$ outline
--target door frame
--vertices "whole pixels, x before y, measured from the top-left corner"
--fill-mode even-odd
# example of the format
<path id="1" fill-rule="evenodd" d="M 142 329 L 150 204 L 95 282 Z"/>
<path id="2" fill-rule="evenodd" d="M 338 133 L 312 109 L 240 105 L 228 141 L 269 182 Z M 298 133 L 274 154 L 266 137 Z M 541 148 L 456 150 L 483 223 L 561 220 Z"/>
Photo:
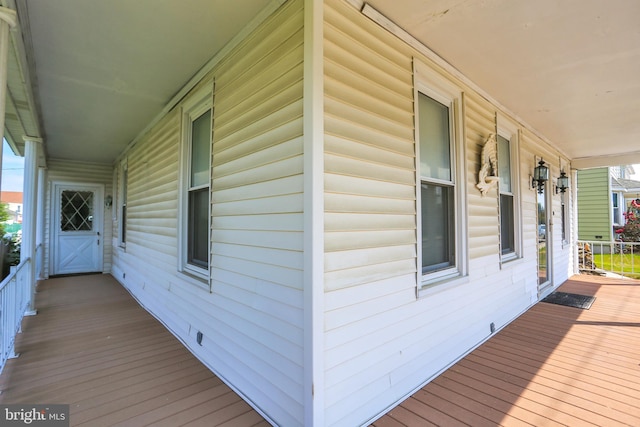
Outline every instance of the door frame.
<path id="1" fill-rule="evenodd" d="M 61 201 L 59 196 L 64 189 L 77 190 L 90 190 L 95 192 L 94 209 L 94 219 L 95 229 L 99 234 L 100 238 L 98 268 L 96 271 L 102 272 L 104 268 L 104 249 L 105 245 L 104 232 L 104 203 L 105 185 L 100 183 L 92 183 L 73 181 L 55 180 L 57 181 L 51 181 L 49 203 L 49 258 L 48 262 L 49 272 L 49 276 L 59 274 L 56 270 L 57 250 L 59 228 L 56 223 L 60 220 Z"/>
<path id="2" fill-rule="evenodd" d="M 547 181 L 544 183 L 542 196 L 545 203 L 545 220 L 544 224 L 545 228 L 546 268 L 546 280 L 541 283 L 539 279 L 540 265 L 539 259 L 540 251 L 539 234 L 538 229 L 540 222 L 538 204 L 538 192 L 536 195 L 536 250 L 537 257 L 536 261 L 538 276 L 537 287 L 538 285 L 538 298 L 542 299 L 553 290 L 552 260 L 553 260 L 552 254 L 553 248 L 552 242 L 553 238 L 552 222 L 551 217 L 553 215 L 551 187 L 550 182 Z"/>

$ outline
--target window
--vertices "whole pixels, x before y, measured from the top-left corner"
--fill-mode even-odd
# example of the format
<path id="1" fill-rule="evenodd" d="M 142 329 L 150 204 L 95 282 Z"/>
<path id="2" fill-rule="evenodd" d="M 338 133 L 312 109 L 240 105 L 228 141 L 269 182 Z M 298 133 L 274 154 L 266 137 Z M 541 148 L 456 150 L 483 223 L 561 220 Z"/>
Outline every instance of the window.
<path id="1" fill-rule="evenodd" d="M 614 225 L 622 225 L 625 223 L 622 219 L 622 215 L 620 207 L 620 202 L 621 198 L 619 193 L 612 193 L 613 216 L 613 221 Z"/>
<path id="2" fill-rule="evenodd" d="M 501 253 L 503 256 L 515 253 L 515 229 L 514 206 L 514 197 L 512 189 L 511 155 L 510 144 L 508 140 L 499 134 L 497 137 L 498 153 L 498 167 L 500 202 L 500 213 Z"/>
<path id="3" fill-rule="evenodd" d="M 210 199 L 210 175 L 212 124 L 211 90 L 201 90 L 185 103 L 183 110 L 183 181 L 181 223 L 181 263 L 182 271 L 203 279 L 208 278 L 209 259 Z"/>
<path id="4" fill-rule="evenodd" d="M 464 239 L 463 222 L 461 180 L 457 175 L 460 170 L 458 156 L 462 154 L 459 148 L 461 132 L 458 128 L 461 124 L 458 114 L 461 94 L 458 89 L 439 77 L 422 65 L 417 64 L 415 69 L 416 73 L 416 127 L 418 159 L 418 198 L 419 213 L 418 230 L 421 237 L 418 243 L 421 263 L 422 286 L 464 275 L 466 268 L 463 264 Z"/>
<path id="5" fill-rule="evenodd" d="M 126 227 L 127 209 L 127 205 L 128 169 L 127 164 L 124 164 L 122 168 L 121 182 L 120 187 L 120 213 L 121 211 L 120 219 L 120 224 L 119 231 L 120 237 L 119 241 L 120 245 L 124 247 L 126 244 Z"/>
<path id="6" fill-rule="evenodd" d="M 519 236 L 520 223 L 519 218 L 518 183 L 518 128 L 513 124 L 498 116 L 498 123 L 497 144 L 499 207 L 500 239 L 500 252 L 502 262 L 517 258 L 519 253 L 520 235 Z"/>
<path id="7" fill-rule="evenodd" d="M 455 206 L 454 202 L 455 184 L 453 180 L 451 162 L 451 148 L 449 108 L 419 92 L 419 122 L 421 194 L 422 250 L 422 274 L 455 266 L 455 227 L 449 216 L 455 216 Z"/>
<path id="8" fill-rule="evenodd" d="M 567 219 L 566 206 L 564 194 L 562 194 L 561 197 L 561 228 L 562 240 L 563 244 L 568 242 L 567 234 L 566 232 L 568 227 L 567 226 Z"/>
<path id="9" fill-rule="evenodd" d="M 560 192 L 561 210 L 561 235 L 562 239 L 563 247 L 569 243 L 570 235 L 570 222 L 569 207 L 571 192 L 571 186 L 569 182 L 569 188 L 567 188 L 565 192 Z M 560 167 L 561 172 L 564 171 L 570 170 L 570 166 L 561 160 Z"/>

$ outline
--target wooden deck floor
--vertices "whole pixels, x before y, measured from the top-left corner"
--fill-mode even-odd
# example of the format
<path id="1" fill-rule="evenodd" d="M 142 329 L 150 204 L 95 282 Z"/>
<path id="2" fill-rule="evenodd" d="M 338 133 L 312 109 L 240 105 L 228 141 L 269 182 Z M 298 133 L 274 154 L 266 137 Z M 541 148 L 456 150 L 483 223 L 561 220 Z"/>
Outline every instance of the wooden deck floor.
<path id="1" fill-rule="evenodd" d="M 640 426 L 640 282 L 585 276 L 576 276 L 561 287 L 563 291 L 597 296 L 590 311 L 540 303 L 440 376 L 374 423 L 376 427 L 399 426 L 493 426 L 497 425 L 572 426 Z M 37 297 L 38 316 L 26 318 L 16 346 L 21 356 L 8 362 L 0 378 L 0 403 L 70 403 L 71 425 L 92 426 L 196 425 L 209 426 L 238 426 L 269 425 L 263 418 L 197 360 L 158 322 L 138 305 L 111 276 L 94 275 L 49 280 L 41 283 Z"/>
<path id="2" fill-rule="evenodd" d="M 541 426 L 640 426 L 640 282 L 587 276 L 576 276 L 561 286 L 560 291 L 596 296 L 596 300 L 590 309 L 584 310 L 541 302 L 440 376 L 374 423 L 375 427 L 408 426 L 493 426 L 497 425 L 514 426 L 526 425 Z"/>
<path id="3" fill-rule="evenodd" d="M 202 364 L 172 335 L 137 303 L 110 275 L 90 275 L 46 280 L 39 285 L 37 300 L 38 315 L 26 318 L 16 346 L 20 358 L 9 360 L 0 378 L 0 403 L 70 404 L 70 424 L 74 426 L 139 426 L 152 425 L 173 427 L 182 425 L 205 426 L 242 426 L 269 425 L 263 418 Z"/>

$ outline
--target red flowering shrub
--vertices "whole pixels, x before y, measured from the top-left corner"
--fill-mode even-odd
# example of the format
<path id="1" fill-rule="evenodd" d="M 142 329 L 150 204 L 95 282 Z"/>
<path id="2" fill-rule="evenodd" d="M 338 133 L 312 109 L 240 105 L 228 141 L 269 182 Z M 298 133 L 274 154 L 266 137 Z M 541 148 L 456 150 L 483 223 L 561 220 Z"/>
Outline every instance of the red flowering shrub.
<path id="1" fill-rule="evenodd" d="M 640 199 L 636 199 L 631 202 L 629 210 L 623 214 L 625 218 L 625 225 L 614 230 L 620 240 L 628 242 L 640 242 Z"/>

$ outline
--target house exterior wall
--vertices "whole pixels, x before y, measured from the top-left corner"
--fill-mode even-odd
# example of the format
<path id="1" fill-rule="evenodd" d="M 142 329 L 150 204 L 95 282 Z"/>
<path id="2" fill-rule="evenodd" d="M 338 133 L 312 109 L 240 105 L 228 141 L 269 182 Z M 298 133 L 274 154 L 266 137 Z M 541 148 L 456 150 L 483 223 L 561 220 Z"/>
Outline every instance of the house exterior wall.
<path id="1" fill-rule="evenodd" d="M 449 73 L 344 2 L 331 0 L 325 2 L 324 50 L 325 90 L 325 317 L 324 342 L 325 420 L 327 425 L 361 425 L 387 410 L 490 336 L 491 322 L 499 329 L 538 300 L 537 273 L 536 191 L 530 188 L 530 176 L 539 157 L 550 161 L 550 178 L 559 176 L 561 154 L 522 124 Z M 418 292 L 416 224 L 416 181 L 413 103 L 414 79 L 412 65 L 414 57 L 463 92 L 464 179 L 466 188 L 464 207 L 467 229 L 466 276 L 453 285 L 443 284 Z M 497 114 L 516 123 L 520 130 L 519 179 L 522 242 L 519 259 L 501 263 L 499 248 L 498 195 L 495 189 L 483 197 L 476 188 L 482 146 L 488 135 L 496 131 Z M 570 247 L 561 244 L 560 234 L 552 230 L 552 283 L 556 286 L 569 275 Z M 552 194 L 552 225 L 557 228 L 561 196 Z"/>
<path id="2" fill-rule="evenodd" d="M 610 180 L 608 168 L 597 168 L 578 171 L 578 194 L 577 198 L 578 206 L 578 238 L 581 240 L 593 240 L 612 241 L 611 199 Z"/>
<path id="3" fill-rule="evenodd" d="M 491 324 L 500 329 L 538 300 L 536 191 L 530 187 L 530 176 L 539 157 L 549 160 L 550 176 L 556 178 L 569 162 L 534 132 L 463 81 L 340 0 L 324 2 L 324 100 L 323 194 L 306 195 L 323 199 L 324 281 L 306 285 L 323 288 L 321 354 L 312 355 L 321 364 L 322 388 L 316 389 L 325 425 L 358 425 L 367 423 L 431 379 L 491 335 Z M 219 62 L 193 90 L 123 154 L 108 178 L 109 185 L 121 189 L 124 164 L 128 173 L 126 243 L 119 242 L 121 193 L 115 195 L 112 227 L 113 263 L 111 273 L 152 313 L 163 322 L 198 357 L 274 423 L 290 426 L 304 424 L 304 408 L 305 334 L 304 268 L 303 71 L 303 1 L 288 1 Z M 455 282 L 419 289 L 416 199 L 416 146 L 414 134 L 414 60 L 421 63 L 462 92 L 462 141 L 460 165 L 464 188 L 462 218 L 465 228 L 465 276 Z M 213 89 L 213 132 L 211 180 L 210 280 L 205 284 L 179 271 L 180 228 L 182 107 L 196 91 L 208 87 Z M 495 188 L 483 197 L 476 188 L 481 152 L 486 138 L 497 129 L 499 119 L 518 129 L 518 258 L 503 263 L 500 253 L 499 195 Z M 557 287 L 570 273 L 570 250 L 557 231 L 561 196 L 551 195 L 552 284 Z M 198 331 L 204 335 L 200 346 L 196 341 Z"/>
<path id="4" fill-rule="evenodd" d="M 303 421 L 303 164 L 302 160 L 303 5 L 301 0 L 294 0 L 283 5 L 221 60 L 191 92 L 123 155 L 111 178 L 120 188 L 124 163 L 128 171 L 126 241 L 122 246 L 117 237 L 121 219 L 117 214 L 113 226 L 115 252 L 112 273 L 145 307 L 165 324 L 201 360 L 271 420 L 280 425 L 301 425 Z M 210 282 L 203 283 L 179 271 L 180 166 L 182 104 L 203 87 L 213 88 L 213 134 L 211 180 Z M 201 345 L 196 342 L 197 332 L 204 334 Z"/>
<path id="5" fill-rule="evenodd" d="M 112 173 L 113 169 L 111 165 L 74 162 L 54 159 L 49 159 L 47 163 L 47 185 L 45 198 L 46 204 L 44 211 L 45 218 L 44 237 L 44 276 L 49 278 L 51 251 L 53 245 L 51 241 L 52 225 L 52 183 L 57 181 L 99 184 L 104 185 L 104 196 L 113 194 L 112 181 Z M 103 256 L 103 272 L 108 274 L 111 270 L 112 260 L 112 212 L 110 207 L 104 207 L 103 220 L 103 228 L 104 236 L 102 240 L 104 245 Z"/>

